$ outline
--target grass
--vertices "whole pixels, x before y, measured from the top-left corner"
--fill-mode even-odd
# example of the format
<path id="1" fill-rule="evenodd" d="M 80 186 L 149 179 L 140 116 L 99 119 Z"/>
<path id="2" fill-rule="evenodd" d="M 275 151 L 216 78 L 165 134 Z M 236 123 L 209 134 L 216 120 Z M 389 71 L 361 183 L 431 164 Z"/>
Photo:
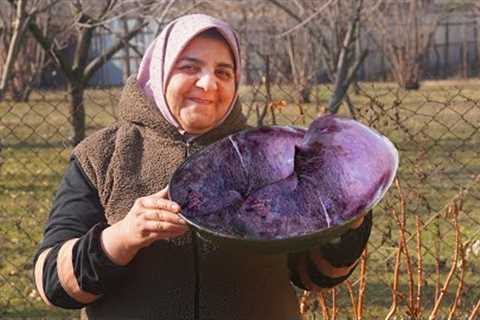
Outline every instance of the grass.
<path id="1" fill-rule="evenodd" d="M 35 92 L 28 103 L 15 103 L 9 100 L 0 103 L 0 137 L 3 148 L 0 155 L 0 275 L 0 318 L 31 319 L 77 318 L 78 312 L 66 312 L 45 307 L 33 288 L 31 279 L 32 269 L 31 257 L 41 236 L 43 225 L 47 218 L 51 200 L 61 178 L 71 150 L 68 144 L 71 131 L 68 121 L 67 97 L 64 92 Z M 414 233 L 414 214 L 420 215 L 424 221 L 439 211 L 461 190 L 471 183 L 474 175 L 480 173 L 480 100 L 479 81 L 449 82 L 425 82 L 417 92 L 406 92 L 389 83 L 362 83 L 360 94 L 351 93 L 357 118 L 382 132 L 392 140 L 400 151 L 401 161 L 399 174 L 407 199 L 408 231 Z M 367 319 L 385 317 L 391 302 L 390 284 L 392 279 L 393 257 L 398 239 L 397 228 L 391 216 L 392 208 L 398 208 L 398 194 L 392 189 L 376 211 L 375 226 L 370 241 L 365 310 Z M 442 280 L 448 272 L 453 251 L 453 232 L 451 222 L 441 214 L 437 221 L 428 226 L 423 234 L 426 283 L 423 297 L 426 311 L 431 309 L 434 279 L 434 247 L 439 243 L 442 262 Z M 272 86 L 271 95 L 273 101 L 285 101 L 285 106 L 274 110 L 275 124 L 306 126 L 326 106 L 330 92 L 327 86 L 314 87 L 311 104 L 296 104 L 294 96 L 288 93 L 294 92 L 293 86 Z M 114 121 L 118 111 L 117 101 L 119 89 L 106 90 L 89 90 L 86 95 L 87 129 L 88 134 Z M 463 211 L 460 217 L 463 240 L 473 242 L 480 239 L 480 219 L 478 215 L 479 186 L 475 185 L 464 199 Z M 261 111 L 267 101 L 264 87 L 243 86 L 241 90 L 242 104 L 251 124 L 257 124 L 257 108 Z M 479 298 L 473 292 L 480 292 L 478 267 L 480 258 L 471 256 L 465 277 L 465 284 L 471 294 L 465 295 L 460 310 L 465 314 Z M 338 300 L 341 310 L 340 319 L 348 318 L 349 302 L 344 287 L 340 287 Z M 453 299 L 454 285 L 448 293 L 445 307 Z M 401 291 L 406 292 L 405 272 L 402 272 Z M 265 125 L 274 123 L 270 110 L 265 119 Z M 347 108 L 342 107 L 340 114 L 349 115 Z M 404 304 L 397 314 L 405 316 Z M 410 250 L 415 250 L 413 241 Z"/>

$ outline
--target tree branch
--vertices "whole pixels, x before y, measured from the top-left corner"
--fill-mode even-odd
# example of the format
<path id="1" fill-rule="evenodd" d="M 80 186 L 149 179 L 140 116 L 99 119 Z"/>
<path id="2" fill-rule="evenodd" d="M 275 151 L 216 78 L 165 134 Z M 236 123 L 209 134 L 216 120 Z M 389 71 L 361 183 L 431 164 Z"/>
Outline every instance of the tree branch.
<path id="1" fill-rule="evenodd" d="M 4 99 L 3 98 L 4 92 L 7 85 L 17 52 L 20 48 L 20 44 L 24 36 L 26 27 L 28 23 L 32 16 L 26 16 L 26 0 L 19 0 L 16 4 L 16 15 L 13 28 L 13 34 L 10 43 L 5 64 L 0 81 L 0 100 Z"/>
<path id="2" fill-rule="evenodd" d="M 76 41 L 76 45 L 74 55 L 73 63 L 71 68 L 72 72 L 78 76 L 82 73 L 86 66 L 93 35 L 95 29 L 94 27 L 86 26 L 87 27 L 80 26 L 77 34 Z M 92 18 L 82 12 L 77 19 L 80 24 L 89 24 L 92 20 Z"/>
<path id="3" fill-rule="evenodd" d="M 341 103 L 356 72 L 368 53 L 369 52 L 365 50 L 356 62 L 350 76 L 348 73 L 350 62 L 349 52 L 354 38 L 355 31 L 358 26 L 360 18 L 360 13 L 363 5 L 363 1 L 359 0 L 352 19 L 349 25 L 349 27 L 342 46 L 338 60 L 337 70 L 333 92 L 333 93 L 328 104 L 328 109 L 333 113 L 337 113 Z"/>
<path id="4" fill-rule="evenodd" d="M 65 75 L 68 79 L 72 77 L 72 70 L 70 66 L 59 50 L 55 48 L 54 41 L 46 38 L 41 30 L 32 18 L 29 22 L 28 27 L 29 31 L 43 49 L 52 59 Z"/>
<path id="5" fill-rule="evenodd" d="M 299 16 L 297 15 L 287 7 L 280 3 L 276 0 L 266 0 L 269 2 L 273 4 L 277 7 L 282 10 L 286 13 L 292 18 L 298 22 L 300 23 L 304 20 Z M 307 26 L 307 28 L 314 36 L 316 38 L 321 42 L 326 41 L 322 34 L 317 32 L 314 29 Z"/>
<path id="6" fill-rule="evenodd" d="M 94 20 L 97 21 L 103 21 L 107 14 L 112 11 L 117 4 L 118 0 L 107 0 L 100 13 Z"/>
<path id="7" fill-rule="evenodd" d="M 56 5 L 56 4 L 66 0 L 51 0 L 53 1 L 49 1 L 44 7 L 38 7 L 31 9 L 33 10 L 29 12 L 28 15 L 34 16 L 40 13 L 47 11 L 52 7 Z"/>
<path id="8" fill-rule="evenodd" d="M 137 25 L 137 26 L 122 38 L 120 39 L 106 51 L 102 54 L 94 59 L 86 66 L 83 80 L 88 81 L 98 69 L 99 69 L 108 61 L 120 50 L 125 47 L 124 42 L 129 41 L 140 32 L 141 32 L 144 27 L 148 25 L 148 22 L 140 20 Z"/>
<path id="9" fill-rule="evenodd" d="M 329 0 L 328 2 L 318 9 L 318 11 L 314 13 L 307 18 L 305 19 L 295 26 L 284 32 L 279 35 L 278 36 L 278 37 L 282 37 L 287 35 L 302 27 L 308 23 L 313 19 L 316 17 L 332 4 L 332 3 L 338 1 L 336 0 Z M 276 3 L 278 2 L 275 0 L 270 0 L 272 1 Z"/>

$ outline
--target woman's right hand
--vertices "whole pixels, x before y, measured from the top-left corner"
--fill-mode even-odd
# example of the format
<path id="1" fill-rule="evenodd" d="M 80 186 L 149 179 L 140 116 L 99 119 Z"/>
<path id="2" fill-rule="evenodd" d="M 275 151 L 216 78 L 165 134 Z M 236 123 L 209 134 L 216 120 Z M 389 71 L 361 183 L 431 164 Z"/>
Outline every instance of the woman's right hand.
<path id="1" fill-rule="evenodd" d="M 182 235 L 188 230 L 186 223 L 178 214 L 180 210 L 180 206 L 176 203 L 168 199 L 168 187 L 155 194 L 137 199 L 127 215 L 119 222 L 105 229 L 102 234 L 102 243 L 104 251 L 114 263 L 121 265 L 127 265 L 140 249 L 148 246 L 155 241 L 160 240 L 164 240 Z"/>

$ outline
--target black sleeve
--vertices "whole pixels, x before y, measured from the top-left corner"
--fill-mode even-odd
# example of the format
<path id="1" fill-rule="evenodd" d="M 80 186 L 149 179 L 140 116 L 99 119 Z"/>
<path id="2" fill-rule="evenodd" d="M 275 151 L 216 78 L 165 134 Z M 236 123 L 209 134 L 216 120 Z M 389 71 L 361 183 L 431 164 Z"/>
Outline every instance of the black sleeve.
<path id="1" fill-rule="evenodd" d="M 68 295 L 62 287 L 59 281 L 57 271 L 57 256 L 60 248 L 68 239 L 79 238 L 73 249 L 73 262 L 75 276 L 81 289 L 92 294 L 101 295 L 126 271 L 127 267 L 118 266 L 111 262 L 102 249 L 100 241 L 101 232 L 108 226 L 97 191 L 83 172 L 77 160 L 72 157 L 54 200 L 52 209 L 44 231 L 44 236 L 38 248 L 34 258 L 35 264 L 41 252 L 52 247 L 45 260 L 43 270 L 43 286 L 45 294 L 49 301 L 55 305 L 65 308 L 80 308 L 85 306 Z"/>
<path id="2" fill-rule="evenodd" d="M 338 241 L 327 243 L 321 247 L 321 251 L 324 258 L 330 262 L 335 267 L 345 267 L 350 266 L 359 259 L 366 246 L 370 235 L 372 224 L 372 212 L 370 211 L 365 217 L 361 226 L 356 229 L 353 229 L 342 235 Z"/>
<path id="3" fill-rule="evenodd" d="M 370 235 L 372 224 L 372 212 L 370 211 L 366 216 L 360 227 L 350 230 L 334 241 L 322 245 L 319 250 L 324 258 L 334 267 L 345 267 L 352 266 L 359 259 L 367 244 Z M 336 278 L 329 277 L 323 274 L 317 269 L 308 252 L 302 252 L 300 253 L 290 254 L 288 258 L 288 264 L 290 272 L 290 278 L 293 284 L 299 288 L 306 289 L 305 285 L 302 282 L 299 274 L 298 267 L 301 256 L 306 256 L 307 272 L 310 279 L 318 286 L 324 288 L 330 288 L 335 286 L 346 280 L 351 274 L 355 268 L 352 268 L 348 274 L 344 276 Z"/>

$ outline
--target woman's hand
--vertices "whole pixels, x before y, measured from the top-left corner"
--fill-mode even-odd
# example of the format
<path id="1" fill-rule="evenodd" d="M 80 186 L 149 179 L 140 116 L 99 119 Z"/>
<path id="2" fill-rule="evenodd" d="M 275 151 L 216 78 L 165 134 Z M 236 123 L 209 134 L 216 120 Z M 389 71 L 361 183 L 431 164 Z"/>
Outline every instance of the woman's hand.
<path id="1" fill-rule="evenodd" d="M 180 210 L 180 206 L 176 203 L 168 199 L 168 187 L 155 194 L 137 199 L 127 215 L 119 222 L 105 229 L 102 234 L 102 243 L 104 251 L 114 263 L 121 265 L 125 265 L 129 263 L 140 249 L 148 246 L 155 241 L 168 239 L 182 235 L 188 230 L 186 223 L 178 214 Z"/>
<path id="2" fill-rule="evenodd" d="M 185 221 L 177 214 L 180 210 L 180 206 L 175 202 L 168 200 L 167 188 L 166 188 L 155 194 L 137 199 L 127 216 L 119 223 L 123 234 L 123 239 L 127 246 L 135 248 L 142 248 L 148 246 L 153 242 L 157 240 L 163 240 L 179 236 L 187 231 L 187 227 Z"/>

